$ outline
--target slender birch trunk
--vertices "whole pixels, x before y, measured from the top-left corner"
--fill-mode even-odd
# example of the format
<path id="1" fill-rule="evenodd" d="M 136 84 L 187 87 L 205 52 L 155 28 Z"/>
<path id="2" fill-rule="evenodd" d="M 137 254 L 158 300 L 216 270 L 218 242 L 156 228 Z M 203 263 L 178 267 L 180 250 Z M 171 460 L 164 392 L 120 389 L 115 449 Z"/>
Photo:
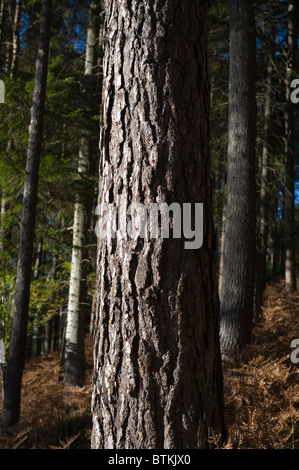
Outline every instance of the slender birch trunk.
<path id="1" fill-rule="evenodd" d="M 12 54 L 10 68 L 11 66 L 11 74 L 13 74 L 15 67 L 17 64 L 20 45 L 20 41 L 19 32 L 20 27 L 21 7 L 21 0 L 17 0 L 16 3 L 15 8 L 13 25 L 12 30 Z"/>
<path id="2" fill-rule="evenodd" d="M 83 269 L 83 256 L 85 247 L 85 243 L 87 223 L 90 215 L 85 212 L 90 210 L 87 198 L 82 190 L 82 194 L 78 194 L 76 200 L 74 207 L 73 243 L 69 291 L 66 329 L 65 338 L 64 363 L 64 381 L 76 385 L 82 384 L 84 380 L 84 337 L 85 315 L 85 308 L 82 304 L 83 285 L 84 279 L 82 279 Z M 89 26 L 87 32 L 87 37 L 84 84 L 86 91 L 85 97 L 86 101 L 85 106 L 91 111 L 94 107 L 93 100 L 95 100 L 96 86 L 95 74 L 97 61 L 97 53 L 99 38 L 97 25 L 100 3 L 99 1 L 92 1 L 90 7 L 90 13 Z M 82 181 L 87 177 L 89 173 L 91 148 L 90 141 L 90 136 L 86 135 L 81 138 L 80 148 L 78 162 L 78 174 Z"/>
<path id="3" fill-rule="evenodd" d="M 16 66 L 18 60 L 19 48 L 20 44 L 19 35 L 20 22 L 21 12 L 21 0 L 16 0 L 16 2 L 9 2 L 7 5 L 7 15 L 10 26 L 8 32 L 6 54 L 6 61 L 5 65 L 6 73 L 11 76 L 13 75 L 15 66 Z"/>
<path id="4" fill-rule="evenodd" d="M 71 267 L 66 328 L 65 339 L 65 349 L 64 378 L 65 382 L 69 382 L 77 386 L 83 382 L 84 374 L 84 348 L 82 334 L 84 326 L 84 320 L 80 305 L 81 282 L 82 272 L 82 261 L 84 246 L 85 207 L 83 202 L 78 200 L 75 204 L 74 209 L 73 238 L 73 243 Z M 82 149 L 82 142 L 81 147 L 80 156 L 78 164 L 78 170 L 79 174 L 86 175 L 88 163 L 88 147 Z"/>

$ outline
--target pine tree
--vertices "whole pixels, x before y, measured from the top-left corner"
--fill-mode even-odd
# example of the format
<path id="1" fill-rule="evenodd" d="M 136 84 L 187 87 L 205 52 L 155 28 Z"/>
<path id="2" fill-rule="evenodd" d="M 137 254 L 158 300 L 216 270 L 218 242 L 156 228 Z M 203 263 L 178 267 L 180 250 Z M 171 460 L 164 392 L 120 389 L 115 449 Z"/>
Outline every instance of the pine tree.
<path id="1" fill-rule="evenodd" d="M 205 448 L 209 447 L 209 434 L 215 432 L 221 439 L 224 432 L 222 381 L 218 328 L 218 303 L 215 261 L 215 245 L 212 210 L 209 141 L 209 90 L 207 60 L 208 19 L 207 14 L 208 2 L 194 0 L 144 3 L 134 0 L 129 7 L 116 0 L 106 3 L 106 17 L 100 185 L 100 203 L 111 203 L 116 211 L 121 195 L 126 207 L 133 203 L 143 203 L 148 211 L 152 202 L 171 204 L 204 203 L 204 231 L 203 246 L 199 249 L 185 249 L 183 238 L 146 238 L 122 236 L 118 230 L 115 238 L 100 238 L 96 292 L 98 303 L 95 321 L 94 350 L 93 432 L 92 448 L 159 449 Z M 126 218 L 126 208 L 120 208 L 120 216 Z"/>
<path id="2" fill-rule="evenodd" d="M 229 58 L 230 62 L 229 79 L 229 108 L 228 141 L 227 197 L 226 214 L 223 277 L 221 296 L 221 317 L 220 336 L 223 359 L 229 359 L 246 344 L 250 341 L 251 335 L 253 312 L 255 230 L 255 155 L 256 116 L 255 95 L 255 35 L 253 1 L 241 2 L 237 0 L 230 0 L 230 33 Z"/>
<path id="3" fill-rule="evenodd" d="M 291 0 L 288 1 L 287 35 L 287 53 L 286 76 L 285 80 L 286 94 L 285 123 L 285 141 L 286 145 L 285 150 L 286 155 L 285 172 L 285 288 L 288 293 L 292 293 L 297 290 L 296 284 L 295 237 L 295 208 L 294 197 L 295 161 L 294 157 L 295 151 L 295 141 L 294 137 L 295 127 L 294 105 L 290 99 L 291 91 L 291 82 L 294 77 L 296 58 L 297 43 L 298 33 L 297 24 L 295 20 L 295 10 L 297 3 Z"/>

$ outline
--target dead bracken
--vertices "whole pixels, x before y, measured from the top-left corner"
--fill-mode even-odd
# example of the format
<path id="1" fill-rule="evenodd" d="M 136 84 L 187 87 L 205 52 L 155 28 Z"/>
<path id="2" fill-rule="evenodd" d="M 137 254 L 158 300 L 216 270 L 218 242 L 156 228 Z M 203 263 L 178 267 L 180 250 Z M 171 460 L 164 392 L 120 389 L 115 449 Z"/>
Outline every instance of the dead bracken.
<path id="1" fill-rule="evenodd" d="M 291 341 L 298 336 L 299 293 L 289 296 L 284 295 L 284 283 L 282 281 L 268 286 L 264 300 L 263 315 L 259 323 L 254 327 L 252 344 L 246 348 L 238 358 L 233 366 L 226 370 L 224 379 L 225 391 L 225 412 L 229 437 L 224 447 L 230 449 L 288 449 L 299 448 L 299 369 L 290 360 L 291 351 L 290 346 Z M 0 449 L 53 449 L 90 448 L 91 420 L 90 404 L 92 389 L 91 383 L 92 361 L 92 338 L 88 335 L 85 340 L 86 348 L 86 383 L 84 387 L 65 387 L 59 379 L 59 352 L 28 360 L 25 367 L 22 394 L 21 418 L 19 423 L 0 434 Z M 211 436 L 211 447 L 217 448 L 217 436 Z M 2 396 L 0 405 L 2 409 Z"/>

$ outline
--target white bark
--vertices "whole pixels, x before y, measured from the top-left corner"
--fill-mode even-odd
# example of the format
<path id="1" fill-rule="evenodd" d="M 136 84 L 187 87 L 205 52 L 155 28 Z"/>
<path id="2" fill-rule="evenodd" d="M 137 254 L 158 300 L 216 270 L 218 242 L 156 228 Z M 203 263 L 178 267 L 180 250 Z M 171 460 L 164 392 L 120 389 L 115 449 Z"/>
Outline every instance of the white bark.
<path id="1" fill-rule="evenodd" d="M 82 383 L 84 374 L 84 330 L 84 313 L 80 306 L 80 297 L 82 274 L 82 261 L 84 249 L 85 211 L 85 205 L 82 197 L 78 194 L 74 207 L 73 241 L 70 280 L 66 330 L 65 337 L 65 351 L 64 380 L 75 385 Z M 94 76 L 96 61 L 96 48 L 98 39 L 96 30 L 94 10 L 98 7 L 98 2 L 91 2 L 89 25 L 87 32 L 87 39 L 85 65 L 85 85 L 87 90 L 86 103 L 88 107 L 92 98 L 92 84 L 88 84 L 88 79 Z M 78 162 L 78 175 L 83 178 L 88 174 L 90 148 L 88 136 L 83 136 L 81 140 Z"/>
<path id="2" fill-rule="evenodd" d="M 83 372 L 82 367 L 83 358 L 80 353 L 80 292 L 82 273 L 82 261 L 84 245 L 85 206 L 78 195 L 74 208 L 73 239 L 73 243 L 70 278 L 68 304 L 66 329 L 65 338 L 66 343 L 65 350 L 65 380 L 78 385 L 82 379 Z M 81 142 L 81 148 L 79 153 L 78 170 L 79 175 L 86 175 L 88 166 L 89 148 L 87 139 L 83 138 Z"/>

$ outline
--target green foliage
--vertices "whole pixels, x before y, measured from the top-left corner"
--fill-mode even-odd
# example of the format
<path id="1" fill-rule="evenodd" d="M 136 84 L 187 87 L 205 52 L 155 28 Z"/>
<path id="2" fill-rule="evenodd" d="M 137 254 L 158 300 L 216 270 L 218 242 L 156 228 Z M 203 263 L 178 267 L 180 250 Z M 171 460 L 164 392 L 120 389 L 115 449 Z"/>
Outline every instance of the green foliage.
<path id="1" fill-rule="evenodd" d="M 85 106 L 84 81 L 84 57 L 77 45 L 79 40 L 84 42 L 88 17 L 88 5 L 83 6 L 77 2 L 56 2 L 53 6 L 53 18 L 49 65 L 48 69 L 43 141 L 40 164 L 38 199 L 36 222 L 36 239 L 33 263 L 33 268 L 40 255 L 38 272 L 33 275 L 31 285 L 28 334 L 34 336 L 41 327 L 56 314 L 65 311 L 67 304 L 72 244 L 73 204 L 79 191 L 88 194 L 95 194 L 97 175 L 92 173 L 86 178 L 78 178 L 77 164 L 80 141 L 83 135 L 98 139 L 98 127 L 99 115 L 93 112 L 88 112 Z M 30 0 L 23 5 L 20 55 L 17 68 L 11 76 L 4 74 L 1 78 L 5 80 L 6 95 L 5 104 L 0 105 L 0 203 L 3 202 L 3 209 L 0 220 L 0 238 L 4 247 L 0 255 L 0 335 L 3 333 L 8 348 L 11 327 L 20 227 L 30 115 L 34 85 L 39 16 L 41 0 Z"/>
<path id="2" fill-rule="evenodd" d="M 64 281 L 58 277 L 58 279 L 53 276 L 43 276 L 39 279 L 34 279 L 31 284 L 30 301 L 30 320 L 28 326 L 28 334 L 33 335 L 40 325 L 44 326 L 46 322 L 52 318 L 54 314 L 59 314 L 61 305 L 65 305 L 66 299 L 63 293 Z"/>
<path id="3" fill-rule="evenodd" d="M 0 338 L 3 339 L 7 350 L 8 350 L 10 337 L 11 328 L 12 320 L 12 315 L 13 297 L 15 289 L 15 273 L 10 271 L 9 269 L 5 270 L 1 269 L 4 267 L 1 262 L 0 281 L 0 296 L 1 300 L 0 305 Z"/>

